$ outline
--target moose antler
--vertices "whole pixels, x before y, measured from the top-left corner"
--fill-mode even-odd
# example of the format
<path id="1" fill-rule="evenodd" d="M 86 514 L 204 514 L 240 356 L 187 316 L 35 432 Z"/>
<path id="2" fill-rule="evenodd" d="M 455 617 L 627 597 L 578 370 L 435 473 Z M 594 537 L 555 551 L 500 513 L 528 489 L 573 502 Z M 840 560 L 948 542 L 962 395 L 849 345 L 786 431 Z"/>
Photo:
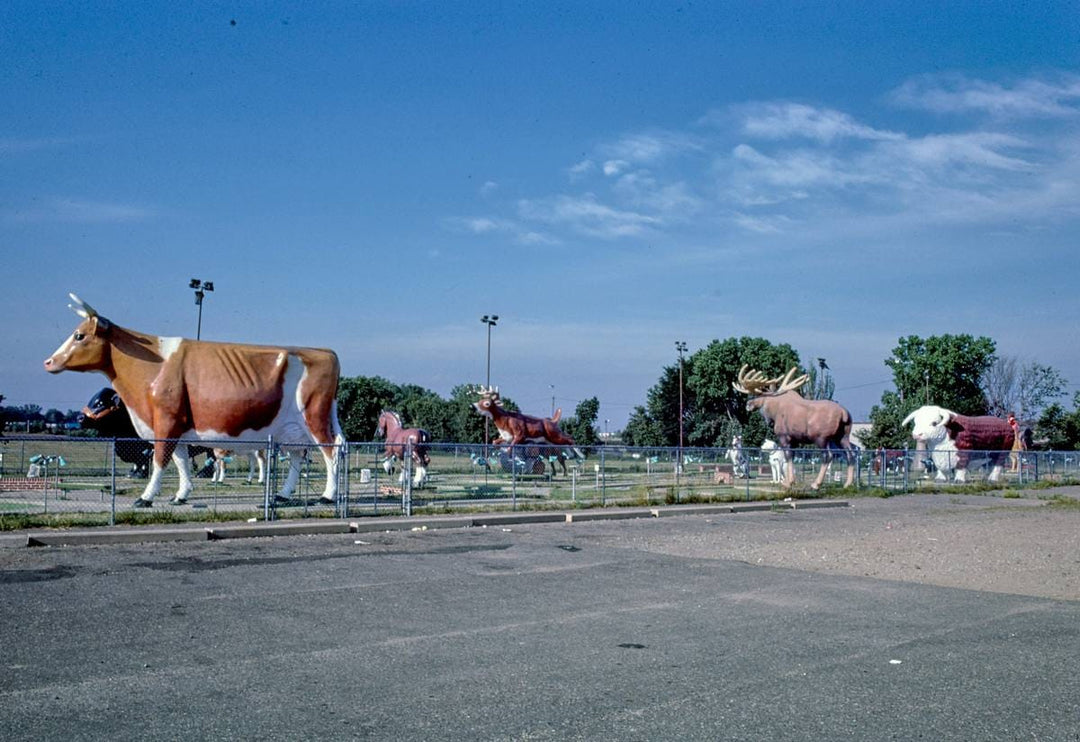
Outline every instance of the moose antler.
<path id="1" fill-rule="evenodd" d="M 737 381 L 732 383 L 733 388 L 737 391 L 753 396 L 761 393 L 778 380 L 773 380 L 767 379 L 764 373 L 757 370 L 750 369 L 748 365 L 746 363 L 739 369 Z"/>
<path id="2" fill-rule="evenodd" d="M 793 377 L 798 367 L 792 367 L 785 375 L 772 378 L 767 378 L 763 372 L 751 369 L 745 363 L 739 370 L 737 381 L 732 383 L 733 388 L 737 391 L 753 396 L 759 396 L 763 394 L 777 394 L 798 389 L 810 378 L 806 373 L 798 377 Z"/>
<path id="3" fill-rule="evenodd" d="M 798 389 L 809 380 L 809 374 L 804 374 L 794 378 L 797 367 L 792 367 L 780 381 L 779 387 L 774 391 L 778 394 L 788 391 L 794 391 Z"/>

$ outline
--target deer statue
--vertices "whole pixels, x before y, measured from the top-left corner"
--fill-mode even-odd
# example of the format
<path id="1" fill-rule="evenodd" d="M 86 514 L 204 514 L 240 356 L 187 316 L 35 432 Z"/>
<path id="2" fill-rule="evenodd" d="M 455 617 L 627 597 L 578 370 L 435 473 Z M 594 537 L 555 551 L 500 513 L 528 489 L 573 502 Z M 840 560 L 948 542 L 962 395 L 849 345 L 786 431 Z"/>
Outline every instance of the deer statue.
<path id="1" fill-rule="evenodd" d="M 574 446 L 574 440 L 561 431 L 557 423 L 562 414 L 560 409 L 550 418 L 539 418 L 504 409 L 500 404 L 500 397 L 497 387 L 481 387 L 478 392 L 479 400 L 473 406 L 478 412 L 491 420 L 500 435 L 491 442 L 501 441 L 509 446 L 512 455 L 514 446 L 529 443 L 560 447 L 556 449 L 556 458 L 562 466 L 565 475 L 567 473 L 565 449 L 569 449 L 576 458 L 584 458 L 583 453 Z M 551 461 L 552 475 L 555 475 L 555 463 Z"/>
<path id="2" fill-rule="evenodd" d="M 745 363 L 739 372 L 737 381 L 732 383 L 734 389 L 749 396 L 746 407 L 748 411 L 759 410 L 773 427 L 774 435 L 785 454 L 787 464 L 784 484 L 787 488 L 794 484 L 794 474 L 792 445 L 809 443 L 825 452 L 819 473 L 811 488 L 818 489 L 824 480 L 827 468 L 832 459 L 834 449 L 843 449 L 847 462 L 847 475 L 844 487 L 850 487 L 854 479 L 853 449 L 850 440 L 852 421 L 850 413 L 842 406 L 831 400 L 806 400 L 797 391 L 810 377 L 805 374 L 795 378 L 796 366 L 783 376 L 769 379 L 761 371 L 751 370 Z"/>

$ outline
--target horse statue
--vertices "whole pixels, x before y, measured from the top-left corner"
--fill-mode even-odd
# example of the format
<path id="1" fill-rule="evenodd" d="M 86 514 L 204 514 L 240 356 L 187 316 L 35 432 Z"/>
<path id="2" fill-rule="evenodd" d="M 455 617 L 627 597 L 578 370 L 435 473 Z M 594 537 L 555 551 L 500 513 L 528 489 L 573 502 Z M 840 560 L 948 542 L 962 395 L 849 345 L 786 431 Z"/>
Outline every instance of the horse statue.
<path id="1" fill-rule="evenodd" d="M 388 475 L 393 475 L 396 459 L 403 459 L 408 446 L 411 445 L 411 453 L 414 464 L 413 486 L 421 487 L 427 475 L 427 467 L 430 461 L 427 444 L 432 440 L 428 431 L 418 428 L 405 428 L 400 416 L 394 411 L 384 410 L 379 414 L 375 437 L 385 436 L 385 443 L 383 467 Z M 400 477 L 404 480 L 404 467 Z"/>

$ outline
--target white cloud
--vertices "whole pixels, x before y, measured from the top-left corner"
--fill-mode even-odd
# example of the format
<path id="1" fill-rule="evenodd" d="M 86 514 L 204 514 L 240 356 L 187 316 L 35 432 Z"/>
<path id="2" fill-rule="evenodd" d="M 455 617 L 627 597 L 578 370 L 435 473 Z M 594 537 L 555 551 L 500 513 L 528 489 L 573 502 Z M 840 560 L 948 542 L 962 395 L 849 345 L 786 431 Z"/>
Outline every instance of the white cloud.
<path id="1" fill-rule="evenodd" d="M 939 111 L 980 111 L 998 113 L 991 123 L 935 130 L 925 121 L 915 121 L 907 131 L 891 120 L 888 126 L 873 125 L 835 107 L 785 101 L 755 101 L 709 112 L 698 123 L 709 123 L 708 137 L 688 129 L 633 132 L 596 145 L 592 155 L 567 168 L 572 181 L 600 174 L 586 193 L 542 193 L 520 200 L 511 218 L 518 241 L 527 243 L 543 235 L 622 239 L 713 240 L 718 223 L 756 237 L 792 233 L 797 224 L 800 235 L 819 241 L 847 231 L 862 235 L 873 229 L 918 233 L 935 224 L 1007 224 L 1008 230 L 1039 229 L 1048 219 L 1058 223 L 1080 211 L 1080 133 L 1070 117 L 1080 104 L 1080 76 L 1062 76 L 1052 81 L 1032 79 L 1007 85 L 961 78 L 926 77 L 913 80 L 894 91 L 892 100 Z M 1037 128 L 1019 115 L 1043 115 Z"/>
<path id="2" fill-rule="evenodd" d="M 152 219 L 159 215 L 157 210 L 140 205 L 69 198 L 52 198 L 30 207 L 10 209 L 7 213 L 7 218 L 12 221 L 35 222 L 53 222 L 99 224 L 137 222 Z"/>
<path id="3" fill-rule="evenodd" d="M 604 163 L 602 169 L 604 174 L 609 177 L 618 175 L 626 170 L 630 165 L 626 160 L 609 160 Z"/>
<path id="4" fill-rule="evenodd" d="M 890 98 L 897 105 L 940 113 L 958 113 L 973 112 L 1011 118 L 1076 116 L 1080 111 L 1080 76 L 1064 74 L 1054 81 L 1035 79 L 1021 80 L 1010 86 L 998 83 L 972 79 L 956 74 L 921 76 L 905 82 L 891 93 Z"/>
<path id="5" fill-rule="evenodd" d="M 590 159 L 586 159 L 575 164 L 568 169 L 568 172 L 572 180 L 576 180 L 585 176 L 592 172 L 596 167 L 594 162 Z"/>
<path id="6" fill-rule="evenodd" d="M 490 217 L 451 217 L 444 220 L 444 226 L 451 231 L 487 236 L 502 236 L 507 237 L 520 244 L 558 244 L 559 240 L 553 236 L 525 227 L 514 220 Z"/>
<path id="7" fill-rule="evenodd" d="M 635 165 L 648 165 L 657 163 L 679 154 L 699 150 L 702 145 L 696 138 L 684 133 L 665 131 L 661 132 L 627 134 L 619 139 L 601 146 L 598 150 L 611 160 L 620 161 Z"/>
<path id="8" fill-rule="evenodd" d="M 580 196 L 568 196 L 564 195 L 541 199 L 523 200 L 518 203 L 518 211 L 523 219 L 542 222 L 568 228 L 578 233 L 605 239 L 642 235 L 650 229 L 659 226 L 661 222 L 658 218 L 633 211 L 616 209 L 599 202 L 593 193 Z"/>
<path id="9" fill-rule="evenodd" d="M 792 103 L 759 103 L 738 107 L 744 115 L 742 125 L 743 132 L 749 136 L 770 139 L 804 138 L 829 143 L 839 139 L 892 140 L 902 139 L 903 135 L 895 132 L 880 130 L 859 123 L 849 115 L 833 110 Z"/>

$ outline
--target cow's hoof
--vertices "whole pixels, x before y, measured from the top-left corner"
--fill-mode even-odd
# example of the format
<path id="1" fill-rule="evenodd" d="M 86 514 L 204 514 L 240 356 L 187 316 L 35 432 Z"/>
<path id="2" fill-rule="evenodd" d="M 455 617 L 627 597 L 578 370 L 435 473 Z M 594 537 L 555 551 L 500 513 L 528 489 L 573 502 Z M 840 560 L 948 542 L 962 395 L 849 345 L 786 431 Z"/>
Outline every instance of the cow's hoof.
<path id="1" fill-rule="evenodd" d="M 275 505 L 279 505 L 284 506 L 293 504 L 293 499 L 279 495 L 275 495 L 274 499 L 273 501 Z"/>
<path id="2" fill-rule="evenodd" d="M 150 508 L 153 506 L 153 502 L 140 497 L 135 500 L 132 507 L 135 508 Z"/>
<path id="3" fill-rule="evenodd" d="M 325 505 L 331 505 L 331 506 L 335 504 L 335 499 L 331 498 L 321 497 L 320 496 L 319 503 Z"/>
<path id="4" fill-rule="evenodd" d="M 174 497 L 169 503 L 174 506 L 183 505 L 187 504 L 187 498 Z"/>

